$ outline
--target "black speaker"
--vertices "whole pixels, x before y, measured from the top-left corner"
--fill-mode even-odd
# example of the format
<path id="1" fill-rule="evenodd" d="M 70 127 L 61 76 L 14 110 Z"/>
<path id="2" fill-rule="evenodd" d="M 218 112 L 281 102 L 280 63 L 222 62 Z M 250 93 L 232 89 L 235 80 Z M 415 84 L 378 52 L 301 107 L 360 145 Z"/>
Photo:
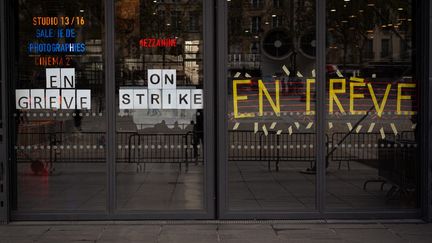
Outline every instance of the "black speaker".
<path id="1" fill-rule="evenodd" d="M 264 54 L 269 58 L 275 60 L 282 60 L 287 58 L 291 54 L 294 49 L 294 44 L 292 35 L 285 29 L 281 28 L 277 28 L 268 31 L 264 36 L 262 43 L 262 49 Z"/>
<path id="2" fill-rule="evenodd" d="M 297 46 L 298 51 L 304 56 L 311 59 L 314 59 L 316 55 L 316 35 L 315 30 L 316 29 L 313 28 L 305 30 L 298 39 Z"/>

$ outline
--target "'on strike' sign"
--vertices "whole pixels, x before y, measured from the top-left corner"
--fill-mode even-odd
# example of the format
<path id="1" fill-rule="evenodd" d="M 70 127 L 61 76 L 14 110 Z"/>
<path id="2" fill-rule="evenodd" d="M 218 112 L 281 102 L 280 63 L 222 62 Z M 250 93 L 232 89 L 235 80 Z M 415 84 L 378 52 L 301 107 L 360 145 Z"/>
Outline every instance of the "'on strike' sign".
<path id="1" fill-rule="evenodd" d="M 203 109 L 203 89 L 192 89 L 184 87 L 177 88 L 176 81 L 176 69 L 149 69 L 147 78 L 148 82 L 148 88 L 120 88 L 119 93 L 119 108 L 122 109 Z"/>

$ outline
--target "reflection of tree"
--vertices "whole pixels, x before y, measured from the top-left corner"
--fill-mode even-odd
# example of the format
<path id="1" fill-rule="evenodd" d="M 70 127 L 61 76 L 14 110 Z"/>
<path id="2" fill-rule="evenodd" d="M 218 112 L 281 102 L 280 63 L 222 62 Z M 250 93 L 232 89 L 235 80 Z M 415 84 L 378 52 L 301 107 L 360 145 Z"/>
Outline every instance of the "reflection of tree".
<path id="1" fill-rule="evenodd" d="M 147 37 L 160 38 L 177 38 L 177 48 L 173 47 L 169 48 L 169 54 L 176 55 L 180 55 L 184 54 L 183 51 L 182 42 L 188 38 L 191 32 L 196 31 L 202 32 L 202 29 L 193 30 L 191 29 L 192 21 L 197 21 L 196 25 L 202 27 L 201 22 L 200 24 L 202 13 L 202 2 L 195 0 L 183 0 L 172 4 L 162 3 L 158 3 L 161 1 L 153 1 L 147 0 L 141 2 L 140 9 L 140 34 Z M 165 64 L 165 57 L 167 48 L 162 47 L 157 51 L 162 53 L 163 61 Z"/>
<path id="2" fill-rule="evenodd" d="M 229 6 L 228 17 L 228 45 L 230 46 L 238 43 L 238 38 L 246 34 L 245 33 L 244 26 L 248 26 L 244 18 L 243 17 L 243 1 L 239 0 L 234 0 L 230 2 L 228 2 Z"/>
<path id="3" fill-rule="evenodd" d="M 292 17 L 293 15 L 295 20 L 293 24 L 293 29 L 295 33 L 295 36 L 301 36 L 303 35 L 309 30 L 315 26 L 315 1 L 305 0 L 299 0 L 296 5 L 294 9 L 293 7 Z"/>
<path id="4" fill-rule="evenodd" d="M 330 50 L 341 49 L 342 56 L 336 56 L 330 63 L 338 63 L 342 57 L 342 67 L 345 72 L 348 63 L 357 63 L 360 65 L 369 66 L 364 61 L 363 56 L 366 43 L 385 34 L 390 37 L 390 49 L 391 47 L 392 36 L 396 36 L 407 48 L 411 48 L 410 41 L 412 30 L 411 20 L 413 3 L 409 0 L 366 0 L 350 1 L 328 0 L 327 11 L 328 16 L 327 20 L 328 32 L 328 47 Z M 335 144 L 341 145 L 365 120 L 375 108 L 372 104 L 365 114 L 358 118 L 351 119 L 354 125 L 347 134 Z M 388 80 L 395 82 L 400 80 L 399 78 L 411 72 L 412 62 L 403 73 L 387 71 L 381 78 L 392 78 L 399 74 L 398 80 Z M 380 52 L 382 58 L 387 58 L 391 63 L 393 60 L 393 55 L 389 53 L 389 57 L 383 56 Z M 335 145 L 327 155 L 327 160 L 332 153 L 336 151 Z M 412 123 L 417 123 L 417 117 L 412 116 Z M 397 69 L 396 65 L 388 65 L 393 68 Z M 379 70 L 370 66 L 375 72 Z M 377 102 L 381 103 L 384 96 Z M 386 124 L 389 121 L 381 121 Z M 348 54 L 351 54 L 350 61 Z M 329 59 L 333 58 L 328 55 Z M 340 52 L 335 53 L 340 54 Z"/>
<path id="5" fill-rule="evenodd" d="M 409 30 L 408 16 L 411 10 L 411 1 L 399 0 L 385 1 L 387 0 L 378 0 L 373 2 L 364 0 L 345 2 L 346 1 L 329 0 L 327 14 L 328 12 L 327 24 L 329 32 L 329 49 L 342 48 L 342 65 L 345 70 L 347 62 L 363 64 L 364 50 L 368 40 L 372 40 L 375 34 L 379 32 L 389 32 L 397 36 L 408 46 L 407 36 L 403 33 Z M 348 55 L 351 51 L 351 60 L 348 60 Z"/>
<path id="6" fill-rule="evenodd" d="M 296 42 L 297 38 L 315 33 L 315 1 L 311 0 L 280 1 L 278 6 L 274 5 L 275 1 L 264 1 L 257 6 L 253 6 L 249 0 L 232 0 L 228 2 L 228 38 L 229 52 L 233 54 L 259 54 L 261 48 L 258 47 L 266 33 L 275 29 L 285 30 L 289 37 L 285 39 L 291 42 Z M 295 52 L 295 45 L 291 45 L 292 51 Z M 259 21 L 253 20 L 259 17 Z M 255 25 L 259 22 L 259 26 Z"/>

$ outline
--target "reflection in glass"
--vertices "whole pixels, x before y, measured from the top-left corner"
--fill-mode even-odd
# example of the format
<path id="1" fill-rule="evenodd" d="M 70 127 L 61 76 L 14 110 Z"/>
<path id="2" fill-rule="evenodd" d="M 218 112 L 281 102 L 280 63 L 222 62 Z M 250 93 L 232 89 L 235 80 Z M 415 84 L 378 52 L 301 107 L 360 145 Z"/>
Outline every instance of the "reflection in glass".
<path id="1" fill-rule="evenodd" d="M 418 207 L 419 171 L 420 166 L 418 145 L 419 139 L 418 133 L 419 81 L 416 76 L 414 58 L 416 47 L 413 41 L 415 24 L 413 20 L 416 1 L 345 1 L 327 0 L 327 11 L 327 83 L 328 119 L 327 134 L 329 141 L 327 151 L 327 208 L 335 208 L 354 209 L 373 208 L 377 209 L 412 208 Z"/>
<path id="2" fill-rule="evenodd" d="M 228 206 L 230 210 L 310 210 L 315 208 L 315 110 L 315 1 L 249 1 L 233 0 L 228 2 L 228 91 L 228 152 Z"/>
<path id="3" fill-rule="evenodd" d="M 24 1 L 16 1 L 17 39 L 16 47 L 17 59 L 17 71 L 13 83 L 15 96 L 11 103 L 17 102 L 17 108 L 13 114 L 15 130 L 14 137 L 13 155 L 16 159 L 12 167 L 15 176 L 13 185 L 17 185 L 13 199 L 13 210 L 25 211 L 105 210 L 106 190 L 105 121 L 103 59 L 104 6 L 101 1 L 89 1 L 75 0 L 72 5 L 69 1 L 61 1 L 28 0 Z M 89 93 L 91 95 L 80 98 L 83 93 Z M 65 76 L 69 79 L 59 78 Z"/>
<path id="4" fill-rule="evenodd" d="M 116 0 L 116 82 L 118 109 L 116 122 L 117 126 L 117 208 L 123 210 L 198 210 L 204 208 L 204 197 L 203 110 L 191 97 L 203 88 L 203 30 L 202 1 L 196 0 L 186 1 Z M 133 104 L 127 101 L 131 96 L 136 98 Z M 182 102 L 181 97 L 186 97 Z M 202 95 L 199 101 L 203 101 Z"/>

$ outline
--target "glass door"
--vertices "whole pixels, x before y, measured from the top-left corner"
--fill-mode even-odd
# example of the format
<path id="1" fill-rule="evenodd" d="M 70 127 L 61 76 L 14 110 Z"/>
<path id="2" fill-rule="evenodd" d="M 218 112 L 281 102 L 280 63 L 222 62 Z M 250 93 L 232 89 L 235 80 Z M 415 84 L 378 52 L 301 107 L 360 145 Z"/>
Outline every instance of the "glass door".
<path id="1" fill-rule="evenodd" d="M 315 91 L 316 59 L 315 1 L 252 1 L 232 0 L 226 2 L 223 8 L 226 13 L 226 23 L 219 23 L 226 27 L 219 30 L 227 35 L 222 44 L 228 46 L 219 54 L 224 57 L 225 65 L 218 70 L 222 73 L 219 82 L 225 82 L 220 88 L 224 94 L 226 104 L 222 113 L 223 124 L 220 130 L 226 135 L 219 145 L 227 152 L 221 168 L 223 193 L 224 197 L 219 201 L 226 215 L 235 215 L 248 213 L 252 215 L 279 215 L 266 217 L 280 217 L 287 212 L 316 212 L 316 175 L 315 171 L 316 155 Z"/>
<path id="2" fill-rule="evenodd" d="M 204 32 L 205 25 L 209 23 L 210 14 L 204 19 L 204 9 L 209 6 L 200 0 L 185 1 L 117 0 L 115 4 L 115 55 L 116 70 L 115 74 L 116 96 L 116 185 L 116 209 L 120 212 L 141 212 L 145 215 L 159 213 L 171 218 L 175 212 L 189 213 L 193 215 L 212 213 L 213 191 L 211 187 L 214 170 L 210 170 L 212 163 L 211 147 L 213 130 L 211 125 L 213 117 L 211 95 L 213 78 L 209 75 L 211 70 L 206 68 L 211 62 L 211 54 L 206 46 L 212 42 Z"/>
<path id="3" fill-rule="evenodd" d="M 105 212 L 107 206 L 106 167 L 106 119 L 104 61 L 105 56 L 104 39 L 104 1 L 89 1 L 77 0 L 72 3 L 68 1 L 30 1 L 14 1 L 15 30 L 14 53 L 12 60 L 16 63 L 14 73 L 15 79 L 10 83 L 11 111 L 12 156 L 14 159 L 12 164 L 13 182 L 14 188 L 11 207 L 14 215 L 81 213 L 85 212 L 96 214 Z"/>
<path id="4" fill-rule="evenodd" d="M 341 210 L 400 211 L 420 208 L 420 186 L 421 170 L 420 141 L 421 93 L 422 85 L 417 61 L 419 54 L 418 24 L 416 14 L 420 12 L 419 1 L 355 1 L 347 2 L 327 0 L 327 9 L 328 41 L 326 46 L 327 54 L 327 86 L 326 133 L 330 141 L 327 148 L 327 160 L 326 207 L 332 211 Z"/>

